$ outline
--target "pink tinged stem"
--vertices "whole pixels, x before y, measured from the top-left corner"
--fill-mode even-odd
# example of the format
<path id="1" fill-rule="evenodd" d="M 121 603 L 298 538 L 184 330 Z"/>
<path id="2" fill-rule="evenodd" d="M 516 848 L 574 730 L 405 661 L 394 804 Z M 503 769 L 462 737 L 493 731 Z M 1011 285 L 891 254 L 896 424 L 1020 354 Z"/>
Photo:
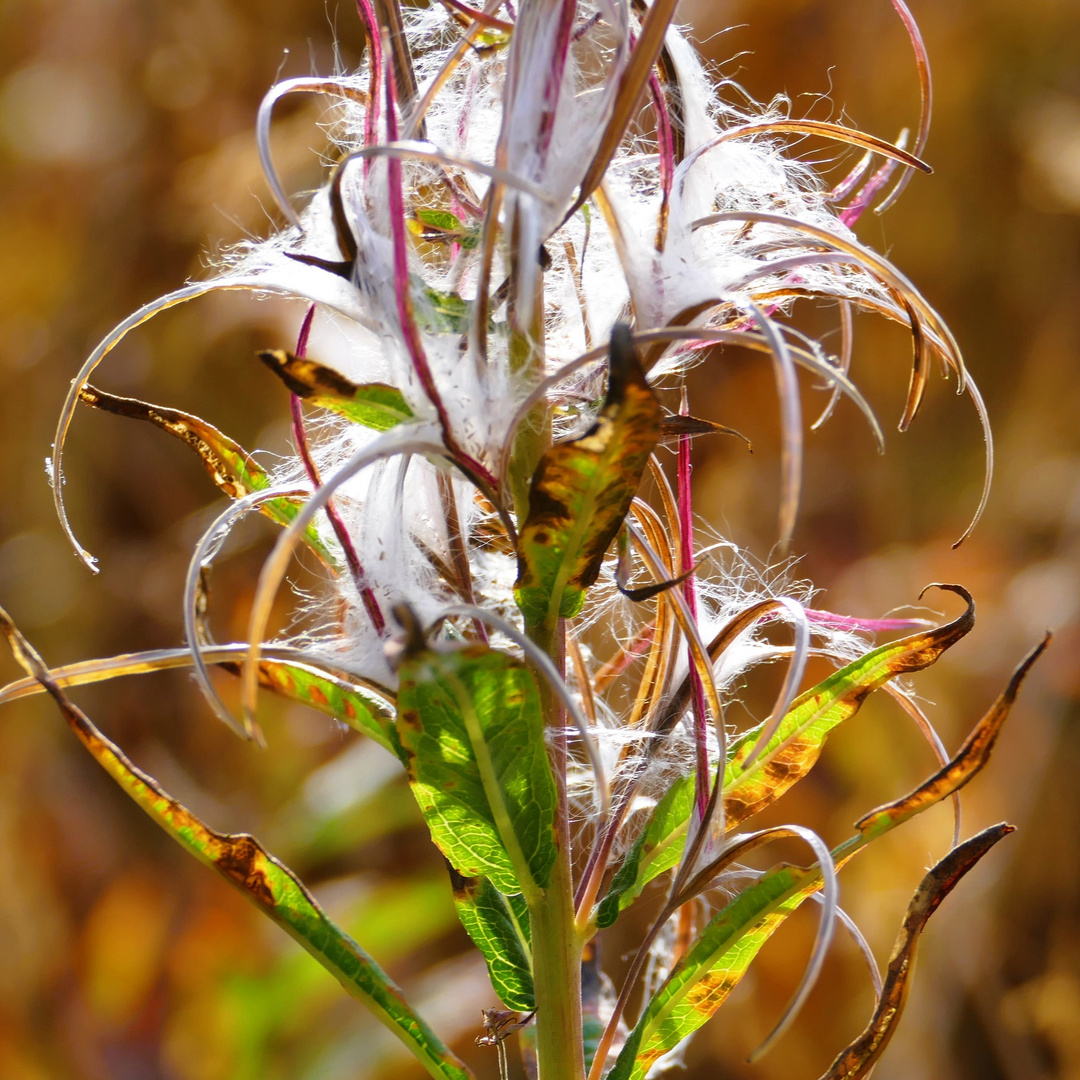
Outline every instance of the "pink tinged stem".
<path id="1" fill-rule="evenodd" d="M 707 714 L 703 683 L 688 650 L 688 657 L 693 709 L 693 726 L 696 764 L 695 805 L 699 820 L 703 820 L 709 800 L 709 765 L 707 747 Z M 680 523 L 680 572 L 685 572 L 694 566 L 693 538 L 691 440 L 687 434 L 679 437 L 677 465 L 678 499 Z M 691 574 L 681 585 L 690 616 L 697 623 L 697 599 L 695 575 Z M 688 415 L 688 401 L 684 386 L 680 408 L 680 415 Z"/>
<path id="2" fill-rule="evenodd" d="M 840 221 L 849 228 L 855 224 L 880 190 L 888 183 L 899 163 L 893 159 L 889 159 L 874 173 L 848 206 L 843 209 L 839 216 Z"/>
<path id="3" fill-rule="evenodd" d="M 920 81 L 921 107 L 920 121 L 913 150 L 914 156 L 920 156 L 925 148 L 931 123 L 933 106 L 933 85 L 928 54 L 918 25 L 904 0 L 892 0 L 893 6 L 899 15 L 908 33 L 914 53 Z M 911 179 L 912 170 L 908 167 L 897 184 L 876 209 L 877 214 L 883 213 L 896 202 Z"/>
<path id="4" fill-rule="evenodd" d="M 836 614 L 831 612 L 810 609 L 806 609 L 805 613 L 809 622 L 813 625 L 842 630 L 862 631 L 871 633 L 905 631 L 923 628 L 932 625 L 930 621 L 922 618 L 866 619 Z"/>
<path id="5" fill-rule="evenodd" d="M 336 537 L 343 550 L 348 568 L 361 598 L 368 616 L 376 632 L 381 635 L 385 627 L 385 619 L 373 591 L 365 583 L 365 575 L 347 529 L 334 503 L 331 499 L 324 507 Z M 312 456 L 306 431 L 301 398 L 293 392 L 290 396 L 290 408 L 294 441 L 309 480 L 316 491 L 322 484 L 322 478 Z M 314 303 L 309 306 L 300 329 L 294 354 L 302 360 L 305 356 L 316 307 Z"/>
<path id="6" fill-rule="evenodd" d="M 435 410 L 447 450 L 467 471 L 484 482 L 492 492 L 497 490 L 496 480 L 483 465 L 464 452 L 453 434 L 449 418 L 434 379 L 415 320 L 411 297 L 408 263 L 408 246 L 401 159 L 390 155 L 387 159 L 388 181 L 388 200 L 394 257 L 395 289 L 398 319 L 411 363 L 423 390 Z M 383 83 L 386 95 L 386 130 L 388 143 L 397 142 L 398 136 L 396 91 L 391 65 L 385 63 Z"/>
<path id="7" fill-rule="evenodd" d="M 370 0 L 356 0 L 357 8 L 367 34 L 371 50 L 369 69 L 369 103 L 365 114 L 364 137 L 365 146 L 374 146 L 377 141 L 377 127 L 380 103 L 380 76 L 383 69 L 382 39 L 375 12 Z M 364 163 L 364 177 L 367 178 L 373 159 L 368 158 Z"/>
<path id="8" fill-rule="evenodd" d="M 554 128 L 560 93 L 568 55 L 576 10 L 576 0 L 564 0 L 561 8 L 558 32 L 555 43 L 552 70 L 545 84 L 544 91 L 544 107 L 538 137 L 541 162 L 546 161 Z"/>

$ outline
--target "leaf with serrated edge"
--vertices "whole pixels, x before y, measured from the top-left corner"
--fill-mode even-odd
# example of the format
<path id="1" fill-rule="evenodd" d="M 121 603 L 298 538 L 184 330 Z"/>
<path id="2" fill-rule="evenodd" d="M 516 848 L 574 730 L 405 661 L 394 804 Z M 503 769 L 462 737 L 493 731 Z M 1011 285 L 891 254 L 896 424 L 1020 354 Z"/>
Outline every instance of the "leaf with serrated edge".
<path id="1" fill-rule="evenodd" d="M 80 400 L 96 409 L 148 422 L 172 435 L 190 447 L 199 457 L 215 485 L 232 499 L 270 488 L 270 480 L 265 471 L 240 445 L 207 422 L 191 414 L 150 404 L 137 399 L 112 395 L 87 384 L 79 392 Z M 297 516 L 299 508 L 295 501 L 284 497 L 267 500 L 259 506 L 259 512 L 285 527 Z M 304 533 L 305 542 L 328 564 L 333 565 L 334 561 L 314 528 L 310 526 Z"/>
<path id="2" fill-rule="evenodd" d="M 485 959 L 492 987 L 505 1008 L 530 1013 L 535 1007 L 531 961 L 526 935 L 518 922 L 517 914 L 503 895 L 485 878 L 465 878 L 448 865 L 456 910 L 464 928 Z"/>
<path id="3" fill-rule="evenodd" d="M 467 877 L 488 877 L 503 894 L 524 893 L 529 899 L 548 886 L 555 857 L 555 786 L 545 747 L 539 692 L 533 675 L 515 658 L 482 645 L 473 645 L 446 654 L 423 650 L 405 657 L 400 667 L 397 728 L 414 793 L 435 842 L 449 862 Z"/>
<path id="4" fill-rule="evenodd" d="M 22 667 L 45 686 L 79 740 L 108 774 L 161 827 L 188 852 L 221 874 L 328 969 L 349 993 L 361 1000 L 409 1049 L 433 1076 L 448 1080 L 467 1080 L 472 1075 L 407 1003 L 400 989 L 356 943 L 330 920 L 294 873 L 267 852 L 255 838 L 246 834 L 223 834 L 212 830 L 130 762 L 116 745 L 106 738 L 50 678 L 43 662 L 14 626 L 8 615 L 0 609 L 0 627 Z"/>
<path id="5" fill-rule="evenodd" d="M 822 885 L 820 869 L 782 866 L 771 871 L 732 900 L 708 924 L 645 1009 L 606 1080 L 641 1080 L 652 1063 L 704 1024 L 738 983 L 756 954 L 785 918 Z M 1020 665 L 1003 693 L 983 717 L 950 763 L 908 796 L 865 817 L 856 825 L 861 831 L 832 851 L 838 869 L 880 836 L 951 795 L 970 780 L 988 762 L 990 751 L 1028 670 L 1046 645 L 1045 640 Z"/>
<path id="6" fill-rule="evenodd" d="M 519 537 L 519 573 L 514 592 L 528 626 L 554 626 L 559 618 L 572 617 L 582 609 L 586 589 L 597 580 L 604 555 L 627 515 L 650 455 L 661 435 L 661 408 L 646 380 L 627 328 L 619 324 L 612 335 L 608 395 L 593 427 L 583 437 L 554 445 L 544 454 L 531 480 L 528 515 Z"/>
<path id="7" fill-rule="evenodd" d="M 884 1052 L 902 1015 L 915 966 L 917 942 L 929 918 L 952 889 L 994 845 L 1016 829 L 1012 826 L 1002 823 L 986 829 L 954 849 L 927 873 L 914 895 L 894 946 L 888 970 L 875 1012 L 863 1033 L 838 1055 L 821 1080 L 860 1080 L 867 1075 Z"/>
<path id="8" fill-rule="evenodd" d="M 352 382 L 333 369 L 306 358 L 299 358 L 285 350 L 269 350 L 258 353 L 259 359 L 277 375 L 292 392 L 312 405 L 333 411 L 353 422 L 377 431 L 385 431 L 411 419 L 414 415 L 403 394 L 394 387 L 382 383 L 358 384 Z"/>

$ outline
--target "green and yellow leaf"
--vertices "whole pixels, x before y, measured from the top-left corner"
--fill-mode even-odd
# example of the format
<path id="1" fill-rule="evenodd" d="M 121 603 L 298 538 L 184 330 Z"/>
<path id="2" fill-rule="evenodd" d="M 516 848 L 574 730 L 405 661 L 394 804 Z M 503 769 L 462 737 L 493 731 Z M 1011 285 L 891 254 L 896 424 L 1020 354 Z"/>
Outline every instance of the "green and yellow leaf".
<path id="1" fill-rule="evenodd" d="M 926 668 L 970 630 L 975 616 L 970 596 L 958 586 L 941 586 L 958 592 L 969 604 L 962 616 L 943 626 L 909 636 L 876 649 L 838 671 L 796 699 L 772 739 L 748 769 L 743 767 L 760 735 L 760 726 L 745 733 L 732 745 L 724 781 L 725 826 L 731 830 L 778 799 L 814 766 L 831 731 L 857 712 L 868 695 L 894 677 Z M 677 780 L 653 812 L 646 827 L 621 864 L 598 911 L 598 927 L 610 926 L 622 910 L 635 900 L 650 881 L 677 863 L 683 852 L 693 800 L 693 777 Z"/>
<path id="2" fill-rule="evenodd" d="M 539 691 L 532 673 L 517 659 L 479 644 L 440 654 L 426 649 L 407 653 L 400 666 L 397 728 L 413 791 L 435 842 L 446 858 L 464 877 L 486 877 L 505 895 L 524 893 L 529 899 L 548 886 L 556 852 L 554 830 L 556 789 L 546 751 Z"/>
<path id="3" fill-rule="evenodd" d="M 711 920 L 643 1012 L 606 1080 L 642 1080 L 650 1065 L 703 1025 L 717 1010 L 744 975 L 754 957 L 788 915 L 823 885 L 820 867 L 779 866 L 737 896 Z M 951 795 L 970 780 L 987 762 L 994 742 L 1028 670 L 1047 643 L 1043 641 L 1018 667 L 1006 689 L 981 720 L 950 763 L 906 797 L 879 809 L 856 824 L 860 831 L 832 852 L 837 869 L 880 836 Z"/>
<path id="4" fill-rule="evenodd" d="M 870 693 L 897 676 L 925 669 L 970 631 L 974 623 L 974 604 L 968 592 L 958 585 L 937 586 L 959 594 L 967 604 L 967 610 L 955 620 L 938 628 L 919 632 L 876 649 L 838 671 L 796 699 L 774 735 L 749 767 L 745 766 L 761 733 L 760 726 L 742 735 L 731 748 L 724 778 L 724 803 L 727 827 L 732 828 L 764 809 L 794 785 L 815 765 L 829 732 L 856 713 Z"/>
<path id="5" fill-rule="evenodd" d="M 403 394 L 394 387 L 382 383 L 356 384 L 331 368 L 308 359 L 298 357 L 284 350 L 266 350 L 258 354 L 259 359 L 282 380 L 292 392 L 312 405 L 333 411 L 353 422 L 377 431 L 385 431 L 399 424 L 412 419 L 414 415 Z"/>
<path id="6" fill-rule="evenodd" d="M 365 951 L 329 919 L 299 879 L 249 834 L 223 834 L 211 829 L 129 761 L 116 745 L 108 740 L 50 677 L 47 668 L 5 612 L 0 608 L 0 628 L 20 665 L 43 685 L 56 702 L 74 733 L 103 769 L 161 827 L 188 852 L 223 876 L 326 967 L 349 993 L 361 1000 L 410 1050 L 431 1074 L 443 1080 L 468 1080 L 471 1074 L 408 1004 L 400 990 Z"/>
<path id="7" fill-rule="evenodd" d="M 555 445 L 544 454 L 532 478 L 529 496 L 529 513 L 519 535 L 519 573 L 514 593 L 527 625 L 553 627 L 559 618 L 574 617 L 582 608 L 586 589 L 596 581 L 606 552 L 626 517 L 651 453 L 660 438 L 662 415 L 659 403 L 646 380 L 627 327 L 618 325 L 612 335 L 608 395 L 594 425 L 583 437 Z"/>
<path id="8" fill-rule="evenodd" d="M 241 446 L 210 424 L 196 416 L 178 410 L 156 406 L 137 399 L 113 395 L 86 384 L 79 391 L 80 400 L 96 409 L 151 423 L 188 445 L 199 457 L 215 485 L 231 498 L 237 499 L 254 492 L 265 490 L 272 485 L 267 473 Z M 283 497 L 271 499 L 260 505 L 259 511 L 279 524 L 288 526 L 300 510 L 296 501 Z M 329 566 L 335 563 L 313 526 L 303 533 L 307 543 Z"/>

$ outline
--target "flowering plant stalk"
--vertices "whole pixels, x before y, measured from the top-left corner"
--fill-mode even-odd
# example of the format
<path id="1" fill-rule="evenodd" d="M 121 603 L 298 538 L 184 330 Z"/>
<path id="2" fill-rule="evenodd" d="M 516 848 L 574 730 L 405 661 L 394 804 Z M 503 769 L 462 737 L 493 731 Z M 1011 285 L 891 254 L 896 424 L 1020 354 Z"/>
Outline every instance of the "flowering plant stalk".
<path id="1" fill-rule="evenodd" d="M 921 37 L 903 0 L 891 0 L 910 35 L 922 84 L 923 114 L 911 149 L 838 124 L 790 118 L 780 107 L 731 106 L 672 19 L 675 0 L 488 0 L 480 10 L 458 0 L 402 11 L 393 0 L 357 0 L 369 47 L 360 73 L 286 80 L 267 94 L 256 121 L 261 157 L 286 228 L 235 252 L 216 277 L 186 286 L 129 316 L 97 347 L 73 382 L 49 463 L 60 520 L 84 562 L 64 509 L 62 460 L 68 428 L 79 403 L 153 423 L 192 446 L 230 502 L 194 550 L 185 590 L 186 647 L 49 669 L 1 611 L 0 626 L 29 677 L 0 692 L 0 701 L 45 689 L 91 754 L 164 829 L 258 904 L 391 1028 L 434 1076 L 457 1080 L 469 1073 L 362 948 L 331 922 L 298 878 L 251 836 L 216 833 L 136 768 L 68 697 L 68 686 L 188 664 L 218 717 L 255 742 L 260 688 L 309 704 L 364 734 L 400 760 L 434 843 L 447 860 L 458 916 L 487 963 L 498 1007 L 486 1010 L 481 1041 L 496 1048 L 505 1074 L 508 1037 L 518 1032 L 527 1068 L 542 1080 L 634 1080 L 660 1070 L 730 994 L 767 938 L 808 898 L 822 904 L 817 943 L 795 998 L 760 1052 L 780 1037 L 813 986 L 838 921 L 869 956 L 879 1002 L 864 1034 L 837 1058 L 827 1077 L 865 1076 L 885 1047 L 901 1011 L 916 938 L 945 893 L 1012 827 L 1001 825 L 958 843 L 919 886 L 884 979 L 838 900 L 838 869 L 880 835 L 956 792 L 984 765 L 1035 650 L 952 759 L 899 677 L 926 668 L 972 628 L 975 605 L 960 585 L 965 613 L 939 627 L 920 619 L 865 620 L 812 609 L 808 590 L 769 578 L 694 518 L 690 440 L 732 430 L 691 412 L 682 377 L 693 364 L 720 362 L 720 348 L 752 349 L 774 367 L 783 427 L 779 536 L 786 549 L 796 518 L 803 460 L 799 366 L 824 380 L 830 395 L 819 424 L 845 395 L 881 430 L 850 376 L 852 310 L 867 308 L 910 328 L 915 354 L 902 430 L 914 419 L 935 357 L 974 401 L 990 443 L 981 401 L 946 323 L 904 275 L 850 231 L 866 208 L 890 206 L 921 162 L 930 122 L 931 78 Z M 296 458 L 269 469 L 198 416 L 110 394 L 89 383 L 95 368 L 129 331 L 166 309 L 219 289 L 296 297 L 306 304 L 293 350 L 270 348 L 260 357 L 289 390 Z M 942 769 L 908 796 L 871 811 L 836 848 L 799 824 L 745 831 L 744 826 L 811 770 L 830 732 L 879 687 L 895 697 L 932 741 Z M 277 180 L 270 150 L 273 106 L 288 93 L 319 93 L 333 101 L 338 155 L 322 188 L 298 211 Z M 208 629 L 206 575 L 233 526 L 254 510 L 284 527 L 260 575 L 246 641 L 217 645 Z M 326 602 L 308 605 L 309 628 L 287 640 L 267 640 L 272 603 L 299 547 L 324 567 Z M 596 941 L 656 881 L 664 896 L 620 989 L 601 975 Z M 769 718 L 749 731 L 731 731 L 723 710 L 749 667 L 784 659 L 788 670 Z M 865 156 L 832 191 L 784 151 L 786 138 L 810 134 L 862 149 Z M 835 301 L 844 338 L 837 358 L 781 320 L 800 297 Z M 750 872 L 740 860 L 780 838 L 805 843 L 810 865 Z M 213 666 L 240 674 L 241 709 L 235 716 L 210 677 Z M 809 656 L 832 659 L 836 672 L 804 691 Z M 777 646 L 763 635 L 778 620 L 793 628 L 793 645 Z M 871 649 L 870 637 L 905 634 Z"/>

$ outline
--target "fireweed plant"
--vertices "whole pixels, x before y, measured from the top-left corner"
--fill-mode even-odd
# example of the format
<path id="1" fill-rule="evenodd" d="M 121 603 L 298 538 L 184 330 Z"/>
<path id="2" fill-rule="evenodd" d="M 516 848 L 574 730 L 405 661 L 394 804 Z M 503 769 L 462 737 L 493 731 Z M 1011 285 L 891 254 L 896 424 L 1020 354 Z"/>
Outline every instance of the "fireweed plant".
<path id="1" fill-rule="evenodd" d="M 820 902 L 818 939 L 798 992 L 762 1052 L 778 1038 L 810 991 L 838 922 L 862 945 L 875 981 L 878 1003 L 864 1033 L 829 1067 L 827 1077 L 865 1076 L 884 1049 L 902 1009 L 917 936 L 942 897 L 1012 827 L 1002 824 L 958 843 L 919 885 L 884 978 L 838 900 L 838 870 L 877 837 L 954 793 L 983 766 L 1036 649 L 951 760 L 900 676 L 926 668 L 973 627 L 973 600 L 956 584 L 966 612 L 940 627 L 919 619 L 868 621 L 810 609 L 810 591 L 754 570 L 748 558 L 694 521 L 689 441 L 727 428 L 695 416 L 679 386 L 692 364 L 722 362 L 721 347 L 753 350 L 774 367 L 782 420 L 779 542 L 786 547 L 798 507 L 802 449 L 799 366 L 827 385 L 823 421 L 843 395 L 879 426 L 848 374 L 853 309 L 869 309 L 911 328 L 915 357 L 901 429 L 913 419 L 935 361 L 983 408 L 948 326 L 900 271 L 856 240 L 851 227 L 868 206 L 886 209 L 921 163 L 930 118 L 931 78 L 922 41 L 903 0 L 892 0 L 914 46 L 924 110 L 911 150 L 838 124 L 790 118 L 782 101 L 760 108 L 712 78 L 672 19 L 673 0 L 487 0 L 482 10 L 455 0 L 400 11 L 393 0 L 358 0 L 369 49 L 358 74 L 291 79 L 271 89 L 257 116 L 257 138 L 269 185 L 288 224 L 278 234 L 235 251 L 216 277 L 177 290 L 131 315 L 98 346 L 72 383 L 49 466 L 61 522 L 88 567 L 64 511 L 61 455 L 78 403 L 151 422 L 191 445 L 230 501 L 192 555 L 185 593 L 186 647 L 49 669 L 4 614 L 0 624 L 28 678 L 5 689 L 0 701 L 45 689 L 96 761 L 182 846 L 225 876 L 361 999 L 435 1077 L 457 1080 L 470 1074 L 358 944 L 330 921 L 298 878 L 251 836 L 215 833 L 131 763 L 66 695 L 67 686 L 188 664 L 218 716 L 254 742 L 259 689 L 307 703 L 354 728 L 400 759 L 434 843 L 447 861 L 459 919 L 487 962 L 495 999 L 477 1030 L 507 1073 L 507 1040 L 516 1032 L 527 1070 L 542 1080 L 634 1080 L 662 1069 L 726 999 L 770 935 L 806 899 Z M 92 372 L 127 333 L 161 311 L 218 289 L 299 298 L 307 305 L 297 343 L 260 356 L 290 390 L 296 458 L 268 469 L 199 417 L 95 389 Z M 799 824 L 747 831 L 748 822 L 811 770 L 829 733 L 879 687 L 894 695 L 932 741 L 942 768 L 911 794 L 868 813 L 836 848 Z M 206 574 L 232 527 L 255 510 L 284 527 L 260 575 L 247 642 L 215 644 L 208 628 Z M 285 196 L 269 151 L 273 106 L 294 92 L 328 96 L 338 157 L 303 210 Z M 304 600 L 305 631 L 268 642 L 270 609 L 292 559 L 305 546 L 324 567 L 325 601 Z M 732 731 L 723 711 L 748 669 L 782 659 L 788 668 L 771 716 L 751 730 Z M 650 926 L 619 987 L 599 971 L 598 935 L 643 896 L 650 906 Z M 789 138 L 809 134 L 862 149 L 858 165 L 831 191 L 786 151 Z M 780 320 L 801 297 L 835 302 L 843 334 L 838 358 Z M 742 860 L 780 838 L 803 843 L 809 864 L 753 871 Z M 236 717 L 209 678 L 214 665 L 241 676 L 241 709 Z M 831 659 L 837 670 L 810 690 L 801 687 L 809 656 Z M 790 647 L 765 634 L 781 622 L 794 631 Z M 907 634 L 871 649 L 872 635 Z M 638 494 L 649 474 L 654 502 Z"/>

